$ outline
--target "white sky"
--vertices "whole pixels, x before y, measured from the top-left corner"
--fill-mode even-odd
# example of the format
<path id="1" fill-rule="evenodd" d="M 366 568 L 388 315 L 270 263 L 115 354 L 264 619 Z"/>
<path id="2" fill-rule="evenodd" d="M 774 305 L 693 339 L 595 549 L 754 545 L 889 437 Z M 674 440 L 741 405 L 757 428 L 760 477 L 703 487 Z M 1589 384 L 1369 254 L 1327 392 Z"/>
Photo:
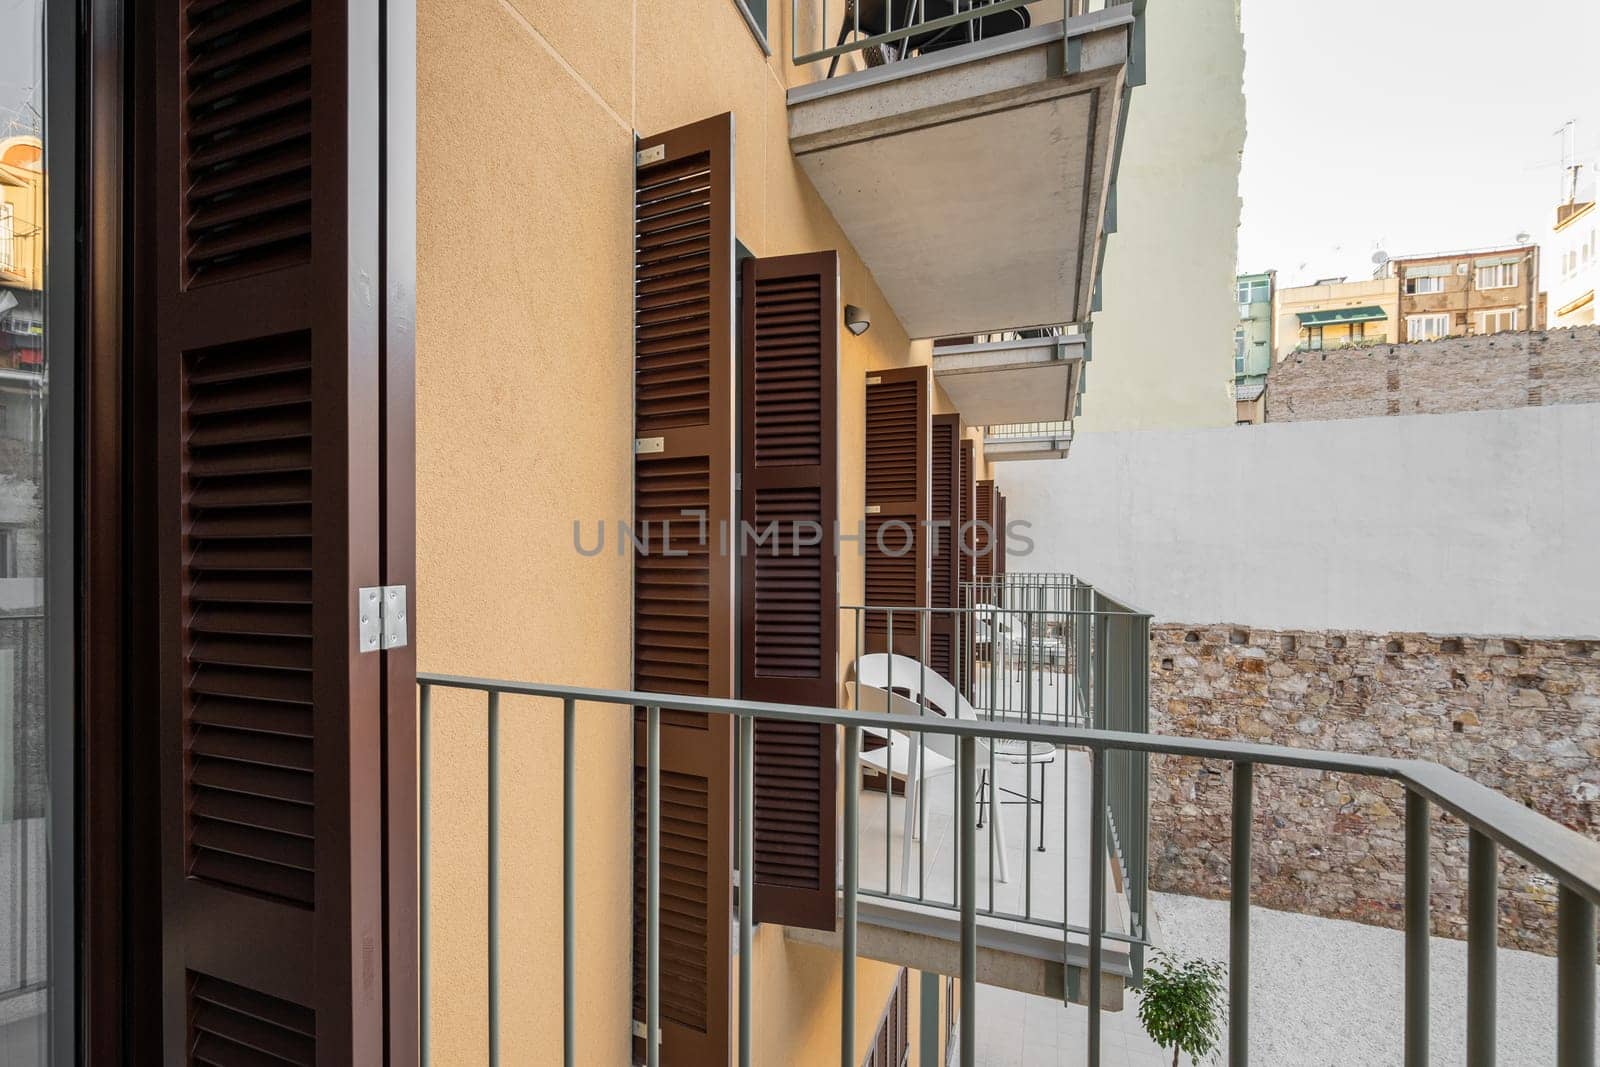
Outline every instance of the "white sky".
<path id="1" fill-rule="evenodd" d="M 1512 243 L 1523 230 L 1540 240 L 1551 226 L 1560 184 L 1561 141 L 1554 133 L 1567 119 L 1577 119 L 1577 157 L 1592 164 L 1600 154 L 1600 3 L 1595 0 L 1242 0 L 1248 130 L 1241 175 L 1240 271 L 1279 270 L 1279 285 L 1303 284 L 1326 276 L 1370 277 L 1375 248 L 1395 255 Z"/>

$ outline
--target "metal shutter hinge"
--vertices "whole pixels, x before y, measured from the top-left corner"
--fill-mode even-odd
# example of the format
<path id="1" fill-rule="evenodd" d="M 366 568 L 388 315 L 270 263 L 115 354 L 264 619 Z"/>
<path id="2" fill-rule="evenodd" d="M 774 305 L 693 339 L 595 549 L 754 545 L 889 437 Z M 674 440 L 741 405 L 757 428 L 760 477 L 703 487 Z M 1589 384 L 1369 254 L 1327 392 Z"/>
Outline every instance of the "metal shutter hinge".
<path id="1" fill-rule="evenodd" d="M 636 151 L 636 168 L 663 161 L 665 157 L 665 145 L 663 144 Z"/>
<path id="2" fill-rule="evenodd" d="M 358 611 L 360 652 L 365 653 L 403 647 L 408 643 L 407 604 L 407 588 L 404 584 L 380 587 L 363 587 L 358 590 Z"/>

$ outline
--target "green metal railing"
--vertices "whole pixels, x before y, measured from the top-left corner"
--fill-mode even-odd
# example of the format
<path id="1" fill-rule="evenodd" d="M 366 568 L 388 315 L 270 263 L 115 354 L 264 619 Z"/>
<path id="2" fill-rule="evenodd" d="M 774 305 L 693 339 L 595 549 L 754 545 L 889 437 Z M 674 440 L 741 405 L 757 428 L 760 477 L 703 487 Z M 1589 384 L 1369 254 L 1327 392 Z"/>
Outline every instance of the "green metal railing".
<path id="1" fill-rule="evenodd" d="M 1072 420 L 1048 421 L 990 425 L 984 429 L 985 443 L 1002 443 L 1037 441 L 1065 441 L 1070 443 L 1075 433 Z"/>
<path id="2" fill-rule="evenodd" d="M 1469 828 L 1468 1067 L 1487 1067 L 1495 1056 L 1496 850 L 1505 847 L 1558 883 L 1557 1067 L 1595 1067 L 1595 907 L 1600 901 L 1600 845 L 1460 774 L 1433 763 L 1256 744 L 1046 725 L 932 717 L 918 728 L 953 738 L 957 746 L 960 793 L 960 1064 L 975 1065 L 977 954 L 976 865 L 974 855 L 976 744 L 982 737 L 1085 749 L 1091 761 L 1091 811 L 1105 811 L 1110 758 L 1119 752 L 1226 761 L 1233 764 L 1229 1064 L 1248 1064 L 1250 935 L 1249 912 L 1254 767 L 1258 765 L 1381 777 L 1398 782 L 1406 790 L 1404 1036 L 1405 1067 L 1426 1067 L 1429 1048 L 1429 827 L 1433 806 L 1463 821 Z M 574 1043 L 577 889 L 573 864 L 576 812 L 574 750 L 575 708 L 580 704 L 602 704 L 628 713 L 646 707 L 646 1032 L 647 1064 L 659 1063 L 660 1003 L 659 941 L 660 723 L 663 710 L 734 717 L 740 766 L 738 854 L 747 866 L 753 852 L 751 761 L 756 720 L 835 725 L 844 731 L 844 781 L 858 778 L 862 728 L 904 729 L 904 716 L 842 710 L 429 674 L 418 677 L 421 720 L 421 960 L 423 1059 L 427 1063 L 430 1012 L 431 804 L 430 695 L 436 687 L 483 693 L 489 713 L 488 794 L 499 797 L 498 716 L 500 695 L 547 698 L 563 704 L 563 961 L 564 1063 L 586 1062 Z M 845 789 L 840 1067 L 854 1067 L 859 839 L 857 790 Z M 1101 981 L 1105 906 L 1105 863 L 1089 863 L 1087 1060 L 1097 1067 L 1102 1061 Z M 740 1067 L 750 1063 L 752 970 L 748 892 L 742 886 L 738 1013 Z M 488 914 L 490 1063 L 498 1065 L 500 926 L 497 905 Z M 491 901 L 498 902 L 500 823 L 494 806 L 487 832 Z M 1091 819 L 1091 856 L 1104 856 L 1107 819 Z"/>
<path id="3" fill-rule="evenodd" d="M 912 746 L 906 760 L 916 833 L 904 836 L 899 889 L 893 879 L 893 781 L 883 778 L 881 794 L 884 814 L 882 883 L 861 885 L 861 895 L 938 909 L 958 909 L 960 894 L 942 895 L 942 886 L 928 884 L 925 849 L 912 846 L 926 822 L 930 796 L 927 739 L 920 729 L 928 718 L 969 716 L 983 722 L 1009 722 L 1146 731 L 1149 616 L 1101 597 L 1070 575 L 1030 575 L 982 580 L 962 585 L 963 608 L 841 606 L 841 632 L 854 635 L 855 647 L 869 654 L 893 648 L 904 658 L 902 669 L 890 658 L 886 676 L 870 687 L 896 693 L 902 715 L 887 747 Z M 1051 801 L 1068 811 L 1067 751 L 990 743 L 981 747 L 979 824 L 1004 818 L 1004 806 L 1022 806 L 1022 891 L 1018 908 L 997 905 L 996 882 L 1009 878 L 992 829 L 978 862 L 985 865 L 982 913 L 986 918 L 1062 930 L 1069 936 L 1088 934 L 1087 926 L 1066 922 L 1069 878 L 1063 877 L 1060 918 L 1046 902 L 1036 907 L 1034 852 L 1048 852 L 1046 822 Z M 1120 865 L 1133 929 L 1101 929 L 1106 938 L 1127 943 L 1137 956 L 1146 940 L 1147 857 L 1130 853 L 1148 841 L 1145 759 L 1120 753 L 1108 768 L 1106 816 L 1113 820 L 1106 858 Z M 1051 798 L 1048 776 L 1059 755 L 1062 769 L 1058 796 Z M 1020 780 L 1004 785 L 999 769 L 1021 765 Z M 863 709 L 861 686 L 853 686 L 854 710 Z M 929 653 L 936 640 L 947 651 L 937 659 Z M 942 684 L 960 696 L 953 708 Z"/>

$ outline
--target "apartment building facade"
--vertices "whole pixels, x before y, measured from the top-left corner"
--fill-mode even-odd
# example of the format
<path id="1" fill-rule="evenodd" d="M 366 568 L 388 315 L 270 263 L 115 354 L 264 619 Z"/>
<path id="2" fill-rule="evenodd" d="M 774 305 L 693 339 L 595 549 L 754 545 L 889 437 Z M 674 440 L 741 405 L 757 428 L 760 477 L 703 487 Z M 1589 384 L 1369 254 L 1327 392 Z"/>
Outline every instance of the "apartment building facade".
<path id="1" fill-rule="evenodd" d="M 95 508 L 45 510 L 44 536 L 99 531 L 79 574 L 51 555 L 45 610 L 94 603 L 95 642 L 59 630 L 57 652 L 95 681 L 79 750 L 93 753 L 95 794 L 83 824 L 29 814 L 61 848 L 27 850 L 23 895 L 65 884 L 46 858 L 80 855 L 106 891 L 51 918 L 81 925 L 92 950 L 68 966 L 73 935 L 51 931 L 57 983 L 86 974 L 81 1005 L 45 998 L 3 1036 L 29 1067 L 87 1040 L 89 1062 L 207 1061 L 250 1046 L 297 1063 L 627 1062 L 708 1063 L 734 1058 L 739 960 L 757 971 L 750 1031 L 757 1063 L 811 1062 L 876 1055 L 881 1020 L 897 1020 L 883 1063 L 946 1036 L 953 995 L 931 972 L 794 941 L 785 928 L 835 925 L 830 729 L 810 731 L 813 886 L 800 892 L 764 835 L 774 798 L 758 783 L 753 932 L 733 940 L 733 720 L 667 718 L 660 761 L 648 757 L 627 711 L 584 710 L 567 779 L 546 773 L 562 732 L 540 703 L 506 697 L 503 725 L 488 728 L 481 703 L 442 687 L 418 703 L 418 672 L 838 707 L 858 645 L 835 621 L 848 603 L 936 604 L 935 577 L 954 590 L 951 517 L 978 511 L 1004 522 L 1004 494 L 985 453 L 985 426 L 1070 418 L 1083 376 L 1076 342 L 1039 352 L 998 345 L 935 361 L 932 338 L 1089 322 L 1115 185 L 1124 107 L 1141 72 L 1142 4 L 1019 7 L 942 48 L 936 25 L 906 62 L 843 27 L 840 9 L 709 0 L 583 10 L 559 3 L 102 2 L 82 16 L 66 4 L 23 10 L 19 32 L 71 51 L 82 32 L 107 43 L 80 65 L 58 62 L 41 162 L 89 191 L 53 201 L 48 233 L 81 233 L 89 310 L 79 315 L 69 274 L 45 272 L 52 343 L 86 345 Z M 621 526 L 769 519 L 768 504 L 847 535 L 837 559 L 799 551 L 788 575 L 735 560 L 616 552 Z M 576 986 L 564 991 L 542 962 L 562 953 L 562 874 L 585 886 L 575 922 Z M 647 778 L 665 785 L 660 907 L 645 894 Z M 563 786 L 577 782 L 582 847 L 558 865 Z M 814 647 L 783 651 L 795 623 L 762 632 L 775 602 L 802 613 Z M 878 528 L 891 515 L 912 527 L 911 554 L 884 551 Z M 60 756 L 39 789 L 80 783 Z M 97 117 L 78 159 L 71 114 Z M 50 381 L 67 398 L 72 362 L 58 355 Z M 80 453 L 77 437 L 60 438 L 46 469 Z M 976 188 L 993 199 L 983 213 L 952 210 Z M 660 920 L 660 983 L 644 972 Z M 43 492 L 69 501 L 76 482 L 56 477 Z M 994 166 L 1021 142 L 1028 166 Z M 861 193 L 889 174 L 897 197 Z M 944 535 L 921 525 L 942 506 Z M 606 552 L 583 547 L 605 525 Z"/>
<path id="2" fill-rule="evenodd" d="M 1558 206 L 1554 225 L 1549 239 L 1541 248 L 1547 267 L 1549 325 L 1557 329 L 1593 324 L 1595 320 L 1595 293 L 1600 284 L 1600 214 L 1593 200 L 1571 202 Z"/>
<path id="3" fill-rule="evenodd" d="M 1540 292 L 1540 257 L 1537 245 L 1520 246 L 1394 258 L 1380 267 L 1376 277 L 1393 279 L 1399 288 L 1399 313 L 1396 342 L 1435 340 L 1443 337 L 1490 334 L 1511 330 L 1544 328 L 1544 302 Z"/>
<path id="4" fill-rule="evenodd" d="M 1239 318 L 1234 334 L 1234 360 L 1233 383 L 1237 423 L 1254 423 L 1263 421 L 1260 402 L 1266 376 L 1274 358 L 1277 323 L 1274 314 L 1276 271 L 1238 275 L 1235 282 L 1235 292 Z"/>
<path id="5" fill-rule="evenodd" d="M 1600 858 L 1583 840 L 1437 768 L 1147 735 L 1148 616 L 1070 580 L 1072 627 L 988 630 L 838 624 L 847 611 L 950 612 L 955 589 L 1018 566 L 988 427 L 1068 420 L 1077 404 L 1102 270 L 1135 206 L 1118 195 L 1124 118 L 1202 27 L 1222 45 L 1206 77 L 1222 133 L 1175 127 L 1236 166 L 1238 22 L 1194 6 L 994 4 L 895 27 L 856 9 L 732 0 L 576 5 L 514 0 L 46 0 L 20 8 L 17 39 L 35 40 L 44 106 L 45 213 L 42 570 L 43 689 L 4 706 L 40 728 L 27 811 L 6 811 L 7 904 L 27 900 L 27 970 L 5 959 L 8 1063 L 630 1063 L 975 1063 L 979 855 L 1005 855 L 999 778 L 987 779 L 987 835 L 977 844 L 978 753 L 1007 743 L 1022 824 L 1020 896 L 1040 866 L 1060 876 L 1059 912 L 1014 931 L 989 874 L 982 976 L 1087 1007 L 1086 1058 L 1102 1062 L 1101 1010 L 1115 1010 L 1150 938 L 1143 885 L 1145 758 L 1156 751 L 1226 761 L 1234 769 L 1235 1063 L 1247 1049 L 1250 771 L 1259 762 L 1391 776 L 1406 793 L 1408 836 L 1408 959 L 1426 962 L 1428 805 L 1523 853 L 1561 887 L 1565 956 L 1592 953 Z M 1079 664 L 1077 700 L 1130 716 L 975 721 L 967 653 L 984 643 L 996 689 L 1000 648 L 1063 665 L 1069 641 L 1118 654 Z M 912 706 L 953 790 L 945 828 L 912 822 L 933 758 L 896 740 L 908 679 L 865 681 L 869 668 L 911 655 L 954 676 L 940 715 Z M 941 906 L 889 887 L 894 815 L 902 850 L 944 832 L 960 896 Z M 1184 210 L 1229 231 L 1238 194 L 1218 170 Z M 1593 1042 L 1593 985 L 1561 998 L 1565 1040 Z M 1146 193 L 1193 167 L 1160 139 L 1144 147 Z M 784 522 L 770 555 L 724 550 L 720 533 Z M 1207 366 L 1196 421 L 1229 411 L 1225 377 Z M 958 568 L 967 515 L 989 522 L 990 551 Z M 861 879 L 868 825 L 883 832 L 877 899 Z M 1057 328 L 1049 334 L 939 351 L 931 340 Z M 875 825 L 857 782 L 874 765 L 885 782 Z M 1032 777 L 1049 758 L 1060 794 L 1049 810 Z M 1209 286 L 1206 327 L 1232 322 Z M 1232 274 L 1232 245 L 1209 252 Z"/>
<path id="6" fill-rule="evenodd" d="M 1395 279 L 1385 277 L 1353 281 L 1342 278 L 1322 279 L 1311 285 L 1287 287 L 1278 291 L 1275 306 L 1277 325 L 1276 359 L 1280 361 L 1296 351 L 1315 351 L 1384 343 L 1395 339 L 1399 317 L 1399 288 Z"/>

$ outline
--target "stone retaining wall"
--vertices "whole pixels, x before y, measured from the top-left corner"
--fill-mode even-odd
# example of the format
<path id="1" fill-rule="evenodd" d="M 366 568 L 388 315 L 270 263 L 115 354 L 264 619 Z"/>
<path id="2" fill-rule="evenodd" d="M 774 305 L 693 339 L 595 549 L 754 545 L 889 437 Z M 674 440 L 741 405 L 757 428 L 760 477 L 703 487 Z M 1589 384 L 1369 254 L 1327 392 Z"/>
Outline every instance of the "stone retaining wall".
<path id="1" fill-rule="evenodd" d="M 1485 410 L 1600 402 L 1600 325 L 1529 333 L 1515 331 L 1426 342 L 1294 353 L 1270 368 L 1265 396 L 1266 422 L 1284 422 Z"/>
<path id="2" fill-rule="evenodd" d="M 1239 626 L 1159 624 L 1152 629 L 1151 719 L 1154 731 L 1432 760 L 1453 768 L 1583 833 L 1600 835 L 1600 641 L 1260 629 Z M 1370 777 L 1258 768 L 1256 777 L 1254 901 L 1266 906 L 1396 927 L 1403 925 L 1404 794 L 1395 784 Z M 1228 892 L 1231 776 L 1225 764 L 1157 756 L 1152 762 L 1152 889 L 1222 898 Z M 1548 952 L 1554 945 L 1556 887 L 1553 881 L 1501 852 L 1501 943 Z M 1459 820 L 1434 812 L 1433 921 L 1435 934 L 1465 936 L 1466 830 Z"/>

